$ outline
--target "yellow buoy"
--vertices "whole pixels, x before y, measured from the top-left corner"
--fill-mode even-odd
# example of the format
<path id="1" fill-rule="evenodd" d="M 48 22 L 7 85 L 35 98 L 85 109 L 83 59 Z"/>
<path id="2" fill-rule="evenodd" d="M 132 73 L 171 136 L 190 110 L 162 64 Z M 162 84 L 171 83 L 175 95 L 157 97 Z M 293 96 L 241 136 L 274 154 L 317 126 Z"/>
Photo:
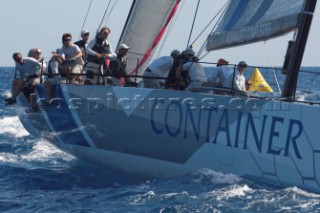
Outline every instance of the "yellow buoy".
<path id="1" fill-rule="evenodd" d="M 258 68 L 255 68 L 249 80 L 251 83 L 252 84 L 249 90 L 251 92 L 273 92 L 272 88 L 269 85 L 260 72 Z"/>

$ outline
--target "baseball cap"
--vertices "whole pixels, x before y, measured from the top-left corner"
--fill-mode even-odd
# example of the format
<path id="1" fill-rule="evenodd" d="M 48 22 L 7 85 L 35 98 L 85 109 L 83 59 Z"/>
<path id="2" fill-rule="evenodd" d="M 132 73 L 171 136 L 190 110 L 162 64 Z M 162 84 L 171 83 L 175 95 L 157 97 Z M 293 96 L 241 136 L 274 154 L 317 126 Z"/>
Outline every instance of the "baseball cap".
<path id="1" fill-rule="evenodd" d="M 119 45 L 119 49 L 126 49 L 126 50 L 130 49 L 130 47 L 123 43 Z"/>
<path id="2" fill-rule="evenodd" d="M 179 56 L 180 55 L 180 51 L 178 50 L 174 50 L 171 52 L 171 56 Z"/>
<path id="3" fill-rule="evenodd" d="M 243 66 L 241 67 L 248 66 L 246 62 L 244 61 L 240 61 L 238 64 L 238 66 Z"/>
<path id="4" fill-rule="evenodd" d="M 184 52 L 185 55 L 194 55 L 195 53 L 191 48 L 187 48 Z"/>
<path id="5" fill-rule="evenodd" d="M 83 30 L 81 33 L 82 36 L 86 34 L 90 34 L 91 33 L 87 30 Z"/>

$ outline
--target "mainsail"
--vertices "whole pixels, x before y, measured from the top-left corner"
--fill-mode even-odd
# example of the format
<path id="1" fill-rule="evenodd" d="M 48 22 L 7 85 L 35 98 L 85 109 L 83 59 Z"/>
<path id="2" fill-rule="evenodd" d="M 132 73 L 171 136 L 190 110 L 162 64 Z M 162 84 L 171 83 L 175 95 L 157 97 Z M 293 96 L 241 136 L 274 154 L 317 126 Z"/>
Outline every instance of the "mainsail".
<path id="1" fill-rule="evenodd" d="M 304 5 L 304 0 L 231 0 L 226 11 L 217 28 L 208 38 L 207 47 L 207 51 L 242 45 L 265 40 L 282 35 L 291 31 L 297 27 L 298 17 Z"/>
<path id="2" fill-rule="evenodd" d="M 159 1 L 149 0 L 135 0 L 134 2 L 121 38 L 120 39 L 119 43 L 125 43 L 131 48 L 127 56 L 128 60 L 128 65 L 127 70 L 128 74 L 141 74 L 149 63 L 153 56 L 154 50 L 164 33 L 169 22 L 174 15 L 180 1 L 181 0 L 163 0 Z"/>

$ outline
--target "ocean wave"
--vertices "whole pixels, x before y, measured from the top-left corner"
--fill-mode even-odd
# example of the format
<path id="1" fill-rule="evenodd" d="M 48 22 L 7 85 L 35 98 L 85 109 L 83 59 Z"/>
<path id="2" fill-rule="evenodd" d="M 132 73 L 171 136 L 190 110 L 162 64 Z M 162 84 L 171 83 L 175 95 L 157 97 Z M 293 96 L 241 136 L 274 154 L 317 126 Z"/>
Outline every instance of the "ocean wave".
<path id="1" fill-rule="evenodd" d="M 8 117 L 1 118 L 0 121 L 0 131 L 3 135 L 8 134 L 16 138 L 19 138 L 24 137 L 29 135 L 29 133 L 24 129 L 17 116 L 6 116 Z"/>

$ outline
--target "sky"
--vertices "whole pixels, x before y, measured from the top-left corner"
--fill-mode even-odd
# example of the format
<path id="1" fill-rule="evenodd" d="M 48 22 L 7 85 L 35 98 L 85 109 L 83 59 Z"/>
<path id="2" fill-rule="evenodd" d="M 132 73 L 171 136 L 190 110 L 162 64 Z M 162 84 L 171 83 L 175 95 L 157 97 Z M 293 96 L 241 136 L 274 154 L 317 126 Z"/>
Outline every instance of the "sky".
<path id="1" fill-rule="evenodd" d="M 1 45 L 0 54 L 0 67 L 15 66 L 11 56 L 15 52 L 21 52 L 25 57 L 31 48 L 37 47 L 41 49 L 43 57 L 48 60 L 51 56 L 51 52 L 57 48 L 62 46 L 61 39 L 62 34 L 68 32 L 72 34 L 74 41 L 78 40 L 81 29 L 91 0 L 0 0 L 0 27 L 1 31 L 0 36 Z M 235 64 L 242 60 L 253 66 L 282 66 L 288 42 L 292 38 L 293 34 L 291 33 L 280 38 L 245 46 L 235 48 L 216 51 L 212 51 L 203 61 L 215 63 L 220 58 L 226 58 L 230 63 Z M 198 0 L 182 0 L 179 11 L 165 43 L 159 45 L 161 51 L 158 55 L 168 55 L 174 49 L 184 50 L 186 48 Z M 132 0 L 118 0 L 106 24 L 111 28 L 111 33 L 109 36 L 109 40 L 115 50 L 131 4 Z M 201 0 L 191 39 L 192 42 L 228 0 Z M 318 40 L 320 33 L 320 28 L 315 29 L 316 23 L 320 23 L 319 3 L 317 7 L 302 66 L 320 66 Z M 93 0 L 84 28 L 92 32 L 96 32 L 110 0 Z M 195 43 L 194 48 L 197 51 L 202 45 L 209 32 L 207 30 L 202 37 Z M 112 5 L 115 0 L 112 0 Z"/>

